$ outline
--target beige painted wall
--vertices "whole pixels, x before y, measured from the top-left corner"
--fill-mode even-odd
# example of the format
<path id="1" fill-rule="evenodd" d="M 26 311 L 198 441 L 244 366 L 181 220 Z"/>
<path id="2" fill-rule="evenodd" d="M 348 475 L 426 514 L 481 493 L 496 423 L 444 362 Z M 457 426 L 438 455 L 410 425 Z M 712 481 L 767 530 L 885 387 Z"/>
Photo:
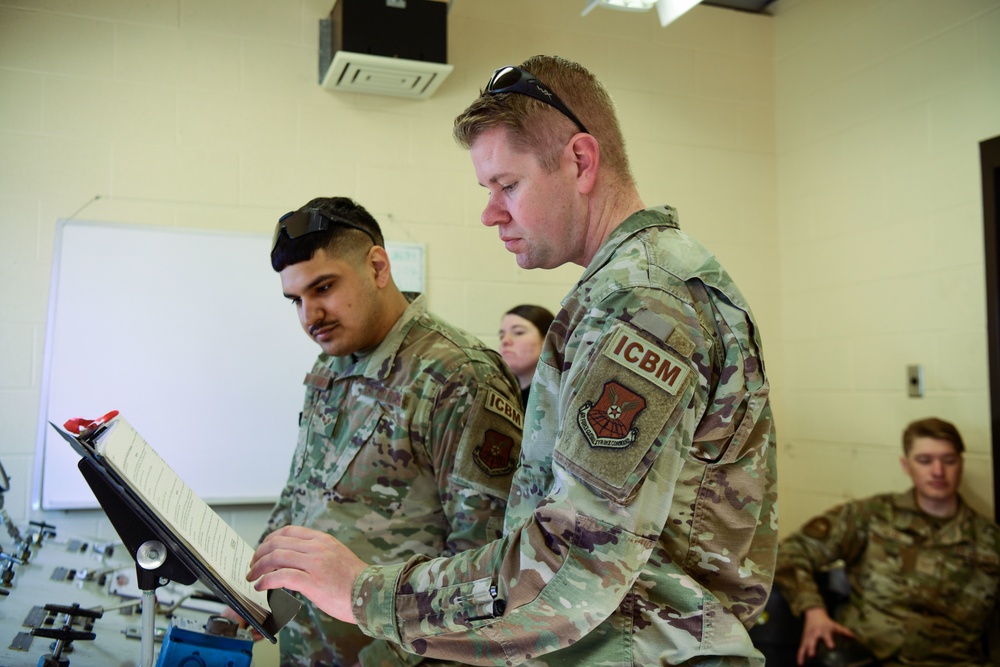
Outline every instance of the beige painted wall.
<path id="1" fill-rule="evenodd" d="M 390 240 L 427 243 L 430 308 L 493 343 L 502 310 L 525 300 L 555 307 L 581 269 L 523 272 L 478 219 L 485 192 L 477 186 L 466 154 L 450 142 L 451 119 L 471 100 L 494 68 L 543 51 L 581 60 L 607 83 L 619 107 L 641 192 L 648 204 L 667 202 L 680 208 L 682 225 L 714 249 L 740 283 L 761 323 L 778 419 L 783 533 L 836 501 L 906 484 L 895 463 L 898 434 L 906 420 L 933 413 L 957 422 L 970 447 L 966 492 L 977 508 L 989 510 L 991 493 L 978 142 L 1000 133 L 1000 5 L 993 0 L 778 0 L 775 18 L 701 6 L 663 30 L 652 15 L 596 10 L 581 19 L 582 0 L 456 0 L 449 18 L 449 60 L 456 69 L 429 101 L 329 93 L 316 84 L 317 20 L 328 12 L 333 0 L 0 0 L 0 424 L 0 459 L 15 478 L 5 506 L 17 521 L 43 517 L 65 531 L 104 537 L 111 531 L 99 512 L 34 513 L 29 503 L 54 224 L 81 208 L 80 219 L 268 232 L 277 216 L 320 193 L 355 196 L 380 219 Z M 267 508 L 247 507 L 222 512 L 249 539 L 255 539 Z M 906 399 L 903 370 L 908 363 L 925 364 L 928 397 Z"/>
<path id="2" fill-rule="evenodd" d="M 317 86 L 317 21 L 330 10 L 331 0 L 169 0 L 150 4 L 127 1 L 0 1 L 0 253 L 0 418 L 5 425 L 0 451 L 17 484 L 6 506 L 14 517 L 25 518 L 34 445 L 54 223 L 84 207 L 78 218 L 161 225 L 270 232 L 278 215 L 321 193 L 355 196 L 381 220 L 389 240 L 427 243 L 430 308 L 495 344 L 500 313 L 520 301 L 538 302 L 553 309 L 583 269 L 573 266 L 534 272 L 520 270 L 492 232 L 478 222 L 486 191 L 477 185 L 468 157 L 450 138 L 451 120 L 473 98 L 494 68 L 545 51 L 581 60 L 606 81 L 618 102 L 641 191 L 648 202 L 678 205 L 684 226 L 715 248 L 738 277 L 764 323 L 766 340 L 773 345 L 779 322 L 772 66 L 773 22 L 770 18 L 704 6 L 664 31 L 653 16 L 598 10 L 583 18 L 577 0 L 457 1 L 449 17 L 449 60 L 456 69 L 428 101 L 332 93 Z M 257 535 L 260 512 L 250 512 L 246 534 Z M 55 519 L 77 522 L 85 513 Z"/>
<path id="3" fill-rule="evenodd" d="M 964 496 L 979 510 L 992 513 L 992 494 L 982 205 L 978 142 L 1000 134 L 1000 4 L 994 0 L 858 0 L 780 0 L 775 9 L 775 57 L 779 244 L 783 350 L 780 479 L 782 533 L 793 530 L 814 514 L 844 499 L 909 487 L 898 463 L 902 428 L 912 419 L 935 415 L 955 422 L 967 444 Z M 927 391 L 924 399 L 906 397 L 906 365 L 923 364 Z"/>

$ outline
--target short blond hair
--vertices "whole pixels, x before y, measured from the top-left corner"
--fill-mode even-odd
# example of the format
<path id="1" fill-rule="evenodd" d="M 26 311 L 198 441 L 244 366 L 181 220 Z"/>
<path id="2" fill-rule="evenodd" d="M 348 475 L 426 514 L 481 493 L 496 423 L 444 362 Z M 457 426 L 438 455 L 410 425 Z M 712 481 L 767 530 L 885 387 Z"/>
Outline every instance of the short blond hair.
<path id="1" fill-rule="evenodd" d="M 453 133 L 457 142 L 466 149 L 470 148 L 483 132 L 497 127 L 506 129 L 515 147 L 536 156 L 542 166 L 552 172 L 558 165 L 559 155 L 569 138 L 579 130 L 574 122 L 553 107 L 529 96 L 517 93 L 489 94 L 482 90 L 480 96 L 455 119 Z M 548 86 L 579 118 L 599 144 L 602 165 L 618 177 L 629 182 L 633 180 L 623 137 L 612 99 L 604 87 L 591 72 L 578 63 L 556 56 L 537 55 L 525 60 L 520 66 Z"/>

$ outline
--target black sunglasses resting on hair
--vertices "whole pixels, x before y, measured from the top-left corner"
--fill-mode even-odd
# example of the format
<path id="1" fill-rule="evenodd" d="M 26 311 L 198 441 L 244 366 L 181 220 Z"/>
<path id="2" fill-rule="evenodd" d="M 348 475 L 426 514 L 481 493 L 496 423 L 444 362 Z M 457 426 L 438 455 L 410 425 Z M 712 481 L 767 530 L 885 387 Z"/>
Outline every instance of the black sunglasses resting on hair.
<path id="1" fill-rule="evenodd" d="M 552 90 L 529 72 L 521 68 L 513 66 L 505 66 L 495 70 L 484 91 L 488 94 L 516 93 L 528 96 L 550 105 L 562 113 L 576 124 L 582 132 L 590 134 L 583 124 Z"/>
<path id="2" fill-rule="evenodd" d="M 283 229 L 291 240 L 313 232 L 330 230 L 336 227 L 346 227 L 364 232 L 372 241 L 374 245 L 379 245 L 371 232 L 358 224 L 339 216 L 322 212 L 317 209 L 310 209 L 303 211 L 292 211 L 285 214 L 279 219 L 275 229 L 272 241 L 272 253 Z"/>

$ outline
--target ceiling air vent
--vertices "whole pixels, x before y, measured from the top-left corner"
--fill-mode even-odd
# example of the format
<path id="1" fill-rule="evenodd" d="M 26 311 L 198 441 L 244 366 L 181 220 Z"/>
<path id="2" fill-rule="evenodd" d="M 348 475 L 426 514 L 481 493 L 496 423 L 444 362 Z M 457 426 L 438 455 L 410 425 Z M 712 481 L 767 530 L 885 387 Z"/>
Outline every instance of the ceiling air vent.
<path id="1" fill-rule="evenodd" d="M 434 0 L 337 0 L 328 17 L 320 20 L 319 80 L 323 87 L 332 90 L 425 99 L 435 91 L 454 68 L 447 63 L 447 4 Z"/>
<path id="2" fill-rule="evenodd" d="M 453 65 L 448 64 L 388 57 L 342 51 L 336 51 L 321 83 L 324 88 L 337 91 L 394 96 L 415 99 L 425 99 L 431 96 L 453 69 Z"/>

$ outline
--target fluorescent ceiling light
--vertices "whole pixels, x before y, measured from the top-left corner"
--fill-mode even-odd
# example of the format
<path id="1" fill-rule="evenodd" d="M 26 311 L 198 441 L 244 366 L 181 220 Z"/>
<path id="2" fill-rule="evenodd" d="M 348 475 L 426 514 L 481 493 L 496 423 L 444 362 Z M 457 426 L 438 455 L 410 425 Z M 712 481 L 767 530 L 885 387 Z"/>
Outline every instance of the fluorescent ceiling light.
<path id="1" fill-rule="evenodd" d="M 624 11 L 641 12 L 651 10 L 655 5 L 661 26 L 666 26 L 698 4 L 701 0 L 590 0 L 580 15 L 585 16 L 597 6 Z"/>
<path id="2" fill-rule="evenodd" d="M 586 16 L 591 10 L 597 6 L 601 6 L 612 9 L 637 12 L 650 10 L 655 5 L 657 0 L 591 0 L 581 13 L 581 16 Z"/>
<path id="3" fill-rule="evenodd" d="M 665 27 L 698 4 L 701 0 L 656 0 L 656 6 L 657 12 L 661 26 Z"/>

